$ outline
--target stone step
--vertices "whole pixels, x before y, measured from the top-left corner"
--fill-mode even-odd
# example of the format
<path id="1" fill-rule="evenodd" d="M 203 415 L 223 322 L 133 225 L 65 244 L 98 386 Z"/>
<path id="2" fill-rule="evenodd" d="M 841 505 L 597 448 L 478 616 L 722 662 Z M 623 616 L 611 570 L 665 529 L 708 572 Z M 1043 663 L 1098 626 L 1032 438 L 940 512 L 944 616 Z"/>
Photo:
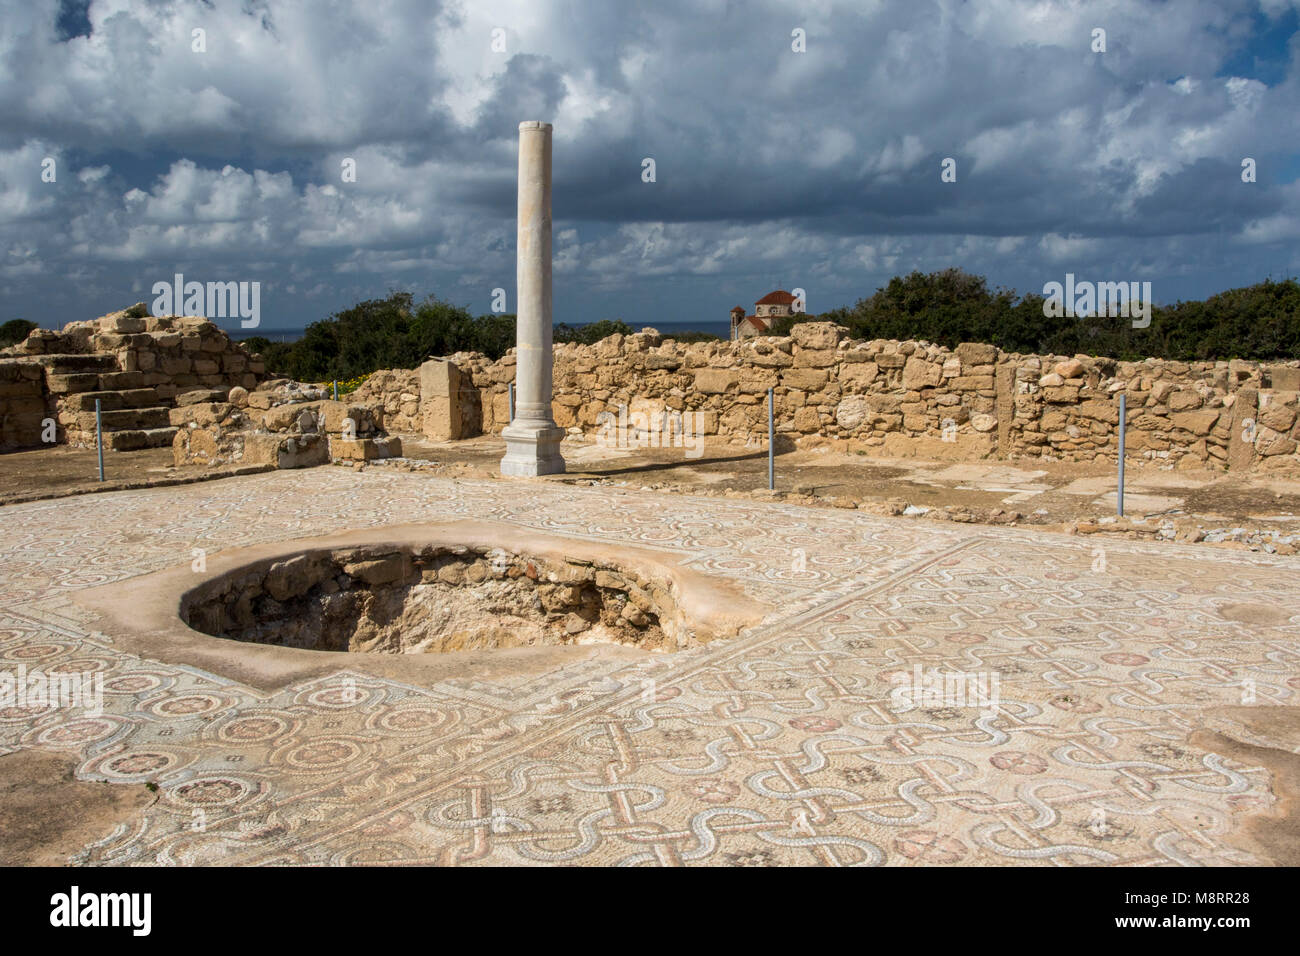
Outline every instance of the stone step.
<path id="1" fill-rule="evenodd" d="M 68 404 L 76 410 L 94 412 L 96 398 L 100 400 L 102 410 L 109 411 L 124 409 L 157 407 L 162 400 L 155 388 L 141 388 L 124 390 L 83 392 L 74 395 L 67 400 Z"/>
<path id="2" fill-rule="evenodd" d="M 103 411 L 101 417 L 102 426 L 104 431 L 151 429 L 170 425 L 169 408 L 165 406 L 142 408 L 131 408 Z M 91 411 L 78 413 L 78 428 L 83 431 L 93 433 L 95 428 L 95 413 Z"/>
<path id="3" fill-rule="evenodd" d="M 144 373 L 137 371 L 125 372 L 120 371 L 106 373 L 98 375 L 98 389 L 107 391 L 132 390 L 145 387 L 145 378 Z"/>
<path id="4" fill-rule="evenodd" d="M 28 356 L 30 360 L 40 363 L 52 372 L 63 374 L 79 372 L 112 372 L 118 367 L 115 356 L 110 354 L 62 354 L 54 353 Z"/>
<path id="5" fill-rule="evenodd" d="M 137 429 L 125 429 L 104 433 L 105 447 L 115 451 L 127 451 L 166 446 L 171 446 L 178 427 L 168 427 Z"/>
<path id="6" fill-rule="evenodd" d="M 57 395 L 90 392 L 100 389 L 100 374 L 93 372 L 59 374 L 48 372 L 46 378 L 47 384 L 51 393 Z"/>

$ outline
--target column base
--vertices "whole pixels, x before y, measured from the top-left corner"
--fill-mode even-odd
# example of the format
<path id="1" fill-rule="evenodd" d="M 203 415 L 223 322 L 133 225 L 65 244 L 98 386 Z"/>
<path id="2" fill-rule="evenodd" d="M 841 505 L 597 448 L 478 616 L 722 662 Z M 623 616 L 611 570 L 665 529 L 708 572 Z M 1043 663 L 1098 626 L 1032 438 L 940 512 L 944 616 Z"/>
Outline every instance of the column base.
<path id="1" fill-rule="evenodd" d="M 560 452 L 560 443 L 567 433 L 565 429 L 554 425 L 515 420 L 502 431 L 502 437 L 506 440 L 507 450 L 501 462 L 501 475 L 508 477 L 530 477 L 562 473 L 566 472 L 566 464 Z"/>

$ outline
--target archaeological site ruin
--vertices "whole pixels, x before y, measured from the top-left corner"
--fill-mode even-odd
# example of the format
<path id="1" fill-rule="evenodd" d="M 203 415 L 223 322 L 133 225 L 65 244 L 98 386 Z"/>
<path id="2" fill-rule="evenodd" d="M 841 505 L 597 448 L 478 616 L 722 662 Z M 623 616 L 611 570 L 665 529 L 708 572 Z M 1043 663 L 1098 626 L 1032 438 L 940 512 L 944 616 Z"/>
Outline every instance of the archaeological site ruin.
<path id="1" fill-rule="evenodd" d="M 203 316 L 151 315 L 145 303 L 29 334 L 0 357 L 0 569 L 0 764 L 15 787 L 0 803 L 0 861 L 28 865 L 588 865 L 1265 866 L 1294 864 L 1300 469 L 1300 361 L 1123 361 L 1090 355 L 1013 354 L 990 344 L 860 339 L 832 321 L 799 321 L 789 332 L 687 342 L 650 327 L 584 344 L 553 342 L 551 124 L 523 122 L 517 150 L 517 343 L 500 358 L 464 351 L 370 373 L 354 391 L 276 376 L 264 360 Z M 56 466 L 83 476 L 55 486 Z"/>

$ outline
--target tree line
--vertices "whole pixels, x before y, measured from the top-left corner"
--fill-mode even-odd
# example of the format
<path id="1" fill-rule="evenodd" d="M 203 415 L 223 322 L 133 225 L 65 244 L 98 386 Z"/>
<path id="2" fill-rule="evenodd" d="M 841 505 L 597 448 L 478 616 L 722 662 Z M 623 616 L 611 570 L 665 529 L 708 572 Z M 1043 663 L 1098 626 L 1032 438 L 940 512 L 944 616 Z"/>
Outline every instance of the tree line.
<path id="1" fill-rule="evenodd" d="M 1045 315 L 1044 297 L 1003 288 L 990 289 L 985 278 L 955 268 L 929 273 L 915 272 L 891 279 L 887 285 L 854 305 L 813 316 L 802 314 L 776 320 L 767 334 L 787 334 L 794 323 L 813 320 L 834 321 L 848 328 L 855 339 L 917 339 L 952 347 L 964 341 L 993 344 L 1008 352 L 1074 355 L 1080 353 L 1131 360 L 1153 357 L 1185 361 L 1238 359 L 1300 359 L 1300 284 L 1293 278 L 1224 291 L 1205 299 L 1152 306 L 1149 327 L 1135 329 L 1130 318 L 1099 316 L 1081 318 Z"/>
<path id="2" fill-rule="evenodd" d="M 965 341 L 993 344 L 1008 352 L 1073 355 L 1079 353 L 1131 360 L 1153 357 L 1186 361 L 1240 359 L 1274 360 L 1300 358 L 1300 284 L 1293 277 L 1230 290 L 1202 299 L 1152 306 L 1150 326 L 1134 329 L 1129 318 L 1098 316 L 1080 318 L 1046 315 L 1043 296 L 988 285 L 986 278 L 956 268 L 896 277 L 854 305 L 815 315 L 801 314 L 776 319 L 767 334 L 785 336 L 798 321 L 834 321 L 848 328 L 853 338 L 923 340 L 950 347 Z M 387 298 L 367 300 L 309 325 L 299 340 L 282 344 L 259 336 L 244 340 L 250 351 L 261 353 L 269 372 L 303 381 L 351 380 L 383 368 L 414 368 L 430 357 L 475 350 L 497 360 L 515 344 L 515 315 L 504 314 L 471 315 L 468 310 L 431 296 L 417 303 L 411 292 L 392 292 Z M 578 326 L 557 323 L 553 340 L 591 344 L 613 333 L 631 334 L 633 328 L 616 318 Z M 0 324 L 0 347 L 22 341 L 36 324 L 22 318 Z M 674 335 L 680 341 L 710 340 L 718 337 L 703 332 Z"/>

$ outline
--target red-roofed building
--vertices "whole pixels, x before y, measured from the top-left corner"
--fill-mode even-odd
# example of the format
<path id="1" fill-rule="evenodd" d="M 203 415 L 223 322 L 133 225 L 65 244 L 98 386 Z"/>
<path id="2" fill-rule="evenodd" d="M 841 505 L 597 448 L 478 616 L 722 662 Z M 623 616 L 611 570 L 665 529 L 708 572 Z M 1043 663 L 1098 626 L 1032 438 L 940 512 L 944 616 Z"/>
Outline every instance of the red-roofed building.
<path id="1" fill-rule="evenodd" d="M 746 315 L 742 306 L 736 306 L 730 311 L 731 319 L 731 340 L 753 337 L 767 330 L 775 318 L 793 314 L 794 306 L 798 300 L 794 295 L 783 290 L 776 290 L 756 301 L 754 314 Z"/>

